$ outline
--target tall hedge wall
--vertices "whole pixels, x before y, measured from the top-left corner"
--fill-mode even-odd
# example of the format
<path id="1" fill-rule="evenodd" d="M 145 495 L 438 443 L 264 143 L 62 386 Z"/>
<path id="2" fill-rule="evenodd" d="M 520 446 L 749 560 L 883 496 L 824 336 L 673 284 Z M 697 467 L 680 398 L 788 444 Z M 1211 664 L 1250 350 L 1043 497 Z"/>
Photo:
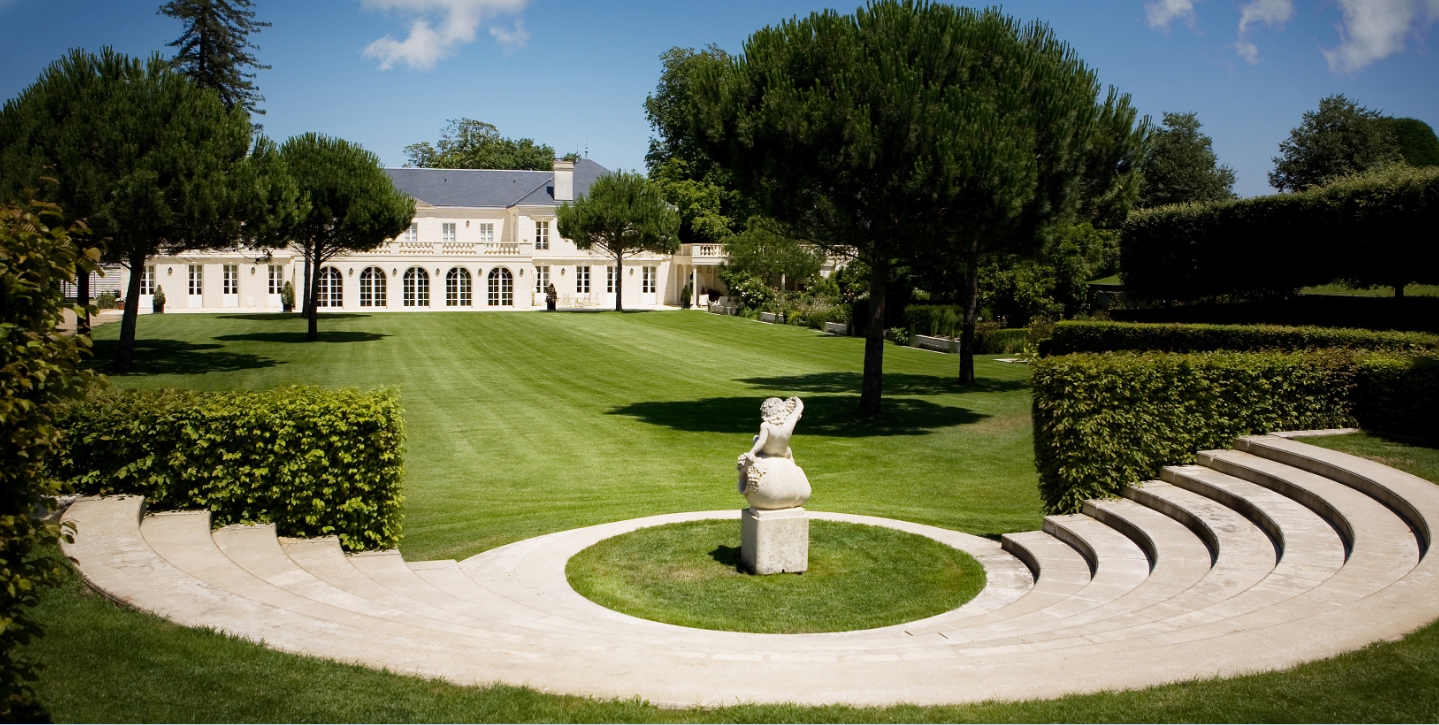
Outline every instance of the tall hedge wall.
<path id="1" fill-rule="evenodd" d="M 1187 301 L 1226 295 L 1287 292 L 1306 286 L 1345 280 L 1367 285 L 1439 282 L 1439 246 L 1432 242 L 1433 230 L 1439 227 L 1439 168 L 1397 167 L 1365 176 L 1353 177 L 1307 191 L 1208 204 L 1178 205 L 1136 212 L 1127 219 L 1121 234 L 1121 271 L 1126 291 L 1137 299 Z"/>
<path id="2" fill-rule="evenodd" d="M 1193 462 L 1196 451 L 1227 447 L 1235 437 L 1263 432 L 1359 426 L 1432 436 L 1439 432 L 1432 412 L 1439 408 L 1439 357 L 1332 350 L 1310 352 L 1266 353 L 1214 352 L 1187 354 L 1145 353 L 1076 354 L 1046 358 L 1034 363 L 1032 373 L 1035 450 L 1041 493 L 1049 512 L 1077 512 L 1085 499 L 1117 495 L 1124 486 L 1155 477 L 1163 466 Z"/>
<path id="3" fill-rule="evenodd" d="M 143 493 L 152 509 L 209 509 L 215 525 L 246 522 L 273 522 L 281 535 L 300 537 L 336 535 L 347 550 L 394 547 L 401 537 L 403 426 L 397 392 L 390 390 L 368 392 L 291 387 L 256 392 L 120 391 L 103 394 L 69 408 L 58 423 L 64 434 L 64 455 L 56 472 L 85 494 Z"/>
<path id="4" fill-rule="evenodd" d="M 1045 349 L 1048 354 L 1060 355 L 1082 352 L 1136 351 L 1172 352 L 1294 350 L 1329 348 L 1400 351 L 1439 351 L 1439 335 L 1408 332 L 1383 332 L 1359 329 L 1257 325 L 1231 325 L 1140 323 L 1088 321 L 1064 321 L 1055 324 L 1053 334 Z"/>

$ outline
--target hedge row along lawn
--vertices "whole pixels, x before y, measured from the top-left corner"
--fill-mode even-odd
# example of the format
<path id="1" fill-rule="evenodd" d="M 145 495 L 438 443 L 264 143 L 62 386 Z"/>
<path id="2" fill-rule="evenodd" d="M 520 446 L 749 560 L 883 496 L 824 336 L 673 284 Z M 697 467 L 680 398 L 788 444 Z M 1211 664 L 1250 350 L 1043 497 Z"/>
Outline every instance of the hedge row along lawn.
<path id="1" fill-rule="evenodd" d="M 1036 454 L 1041 493 L 1050 512 L 1075 513 L 1086 499 L 1118 495 L 1125 485 L 1157 476 L 1162 466 L 1191 463 L 1199 450 L 1230 447 L 1233 438 L 1261 432 L 1351 427 L 1431 435 L 1439 431 L 1433 412 L 1439 405 L 1439 356 L 1323 350 L 1308 352 L 1107 353 L 1054 356 L 1033 363 Z"/>
<path id="2" fill-rule="evenodd" d="M 54 473 L 87 495 L 143 493 L 151 510 L 210 510 L 212 525 L 259 522 L 276 524 L 278 535 L 294 537 L 337 536 L 347 550 L 394 548 L 401 535 L 403 428 L 397 393 L 388 389 L 368 392 L 290 386 L 263 391 L 203 392 L 184 390 L 110 390 L 64 411 L 58 425 L 65 431 L 63 455 Z"/>
<path id="3" fill-rule="evenodd" d="M 1052 337 L 1041 350 L 1046 354 L 1061 355 L 1084 352 L 1139 351 L 1175 352 L 1182 353 L 1212 351 L 1286 351 L 1331 348 L 1415 352 L 1439 350 L 1439 335 L 1416 332 L 1388 332 L 1359 329 L 1315 327 L 1292 327 L 1269 325 L 1224 325 L 1082 321 L 1064 321 L 1055 324 Z"/>
<path id="4" fill-rule="evenodd" d="M 807 408 L 793 447 L 816 489 L 809 508 L 901 518 L 981 534 L 1038 529 L 1041 509 L 1033 463 L 1025 366 L 978 360 L 980 385 L 968 392 L 954 389 L 955 357 L 913 349 L 886 347 L 887 418 L 870 424 L 853 420 L 862 340 L 697 313 L 601 314 L 430 314 L 326 316 L 320 343 L 303 344 L 303 321 L 278 317 L 171 315 L 141 318 L 141 373 L 116 380 L 120 386 L 180 386 L 206 389 L 267 388 L 296 383 L 400 389 L 407 427 L 405 553 L 409 560 L 463 557 L 532 535 L 642 515 L 744 505 L 733 489 L 733 459 L 755 433 L 759 401 L 768 394 L 800 394 Z M 1439 713 L 1439 627 L 1286 672 L 1038 702 L 931 708 L 749 706 L 702 710 L 661 710 L 643 703 L 554 696 L 514 687 L 463 687 L 290 655 L 117 607 L 73 580 L 45 595 L 37 614 L 50 633 L 32 649 L 49 665 L 38 686 L 41 699 L 61 721 L 728 722 L 759 721 L 1420 721 Z M 1439 450 L 1404 448 L 1437 469 Z M 114 329 L 99 328 L 102 357 Z"/>

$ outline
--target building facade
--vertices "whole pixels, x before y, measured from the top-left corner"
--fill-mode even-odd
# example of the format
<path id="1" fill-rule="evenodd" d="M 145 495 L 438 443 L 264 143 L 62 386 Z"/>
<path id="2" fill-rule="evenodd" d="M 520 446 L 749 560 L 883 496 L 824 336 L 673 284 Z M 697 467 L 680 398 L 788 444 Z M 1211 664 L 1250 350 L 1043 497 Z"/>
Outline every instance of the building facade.
<path id="1" fill-rule="evenodd" d="M 616 289 L 623 289 L 625 309 L 656 309 L 681 306 L 687 282 L 691 304 L 697 304 L 706 291 L 722 288 L 715 271 L 724 258 L 722 244 L 683 244 L 678 254 L 643 254 L 625 258 L 622 284 L 617 283 L 613 258 L 579 248 L 558 234 L 555 217 L 557 206 L 586 192 L 592 182 L 609 171 L 586 158 L 575 162 L 555 161 L 552 171 L 468 170 L 399 168 L 386 170 L 396 187 L 415 198 L 416 216 L 408 229 L 374 251 L 337 257 L 324 264 L 316 294 L 322 309 L 364 312 L 534 310 L 546 307 L 546 285 L 554 284 L 560 309 L 614 308 Z M 140 312 L 150 312 L 156 288 L 163 290 L 167 312 L 281 311 L 284 283 L 293 283 L 297 301 L 303 299 L 306 279 L 302 255 L 289 248 L 266 251 L 199 252 L 152 258 L 142 271 Z M 119 289 L 127 289 L 128 271 L 120 268 Z"/>

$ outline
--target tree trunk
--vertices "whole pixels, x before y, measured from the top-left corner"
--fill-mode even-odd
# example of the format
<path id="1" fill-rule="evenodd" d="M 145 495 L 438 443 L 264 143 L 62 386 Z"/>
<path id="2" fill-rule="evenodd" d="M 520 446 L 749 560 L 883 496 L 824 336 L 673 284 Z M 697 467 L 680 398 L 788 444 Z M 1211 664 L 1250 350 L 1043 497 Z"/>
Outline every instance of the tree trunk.
<path id="1" fill-rule="evenodd" d="M 962 328 L 960 347 L 960 365 L 958 382 L 963 385 L 971 385 L 975 383 L 974 361 L 976 327 L 978 304 L 978 234 L 971 239 L 965 262 L 965 313 Z"/>
<path id="2" fill-rule="evenodd" d="M 1396 292 L 1394 296 L 1397 299 L 1404 299 L 1404 289 L 1407 283 L 1397 283 L 1393 285 Z"/>
<path id="3" fill-rule="evenodd" d="M 615 281 L 616 306 L 615 308 L 617 312 L 623 312 L 622 290 L 623 286 L 623 277 L 622 254 L 616 254 Z"/>
<path id="4" fill-rule="evenodd" d="M 870 302 L 869 319 L 867 323 L 862 385 L 860 403 L 860 414 L 874 416 L 881 414 L 883 372 L 883 356 L 885 336 L 885 302 L 889 272 L 888 260 L 873 264 L 869 298 Z"/>
<path id="5" fill-rule="evenodd" d="M 310 306 L 311 302 L 310 291 L 311 287 L 310 282 L 312 263 L 311 265 L 312 253 L 308 248 L 303 250 L 304 262 L 304 283 L 301 293 L 301 300 L 302 316 L 308 317 L 310 312 Z"/>
<path id="6" fill-rule="evenodd" d="M 146 256 L 143 250 L 136 250 L 131 253 L 129 261 L 130 277 L 127 286 L 121 332 L 114 366 L 116 373 L 128 373 L 134 368 L 134 355 L 138 316 L 138 309 L 142 277 L 145 267 Z"/>
<path id="7" fill-rule="evenodd" d="M 76 296 L 78 305 L 82 308 L 77 314 L 75 335 L 91 336 L 91 322 L 89 310 L 90 292 L 90 272 L 85 272 L 76 276 Z M 82 255 L 85 250 L 81 249 Z"/>
<path id="8" fill-rule="evenodd" d="M 307 264 L 307 298 L 306 303 L 308 311 L 307 318 L 308 322 L 306 339 L 311 342 L 318 341 L 318 318 L 317 297 L 319 276 L 323 268 L 317 254 L 315 264 Z"/>

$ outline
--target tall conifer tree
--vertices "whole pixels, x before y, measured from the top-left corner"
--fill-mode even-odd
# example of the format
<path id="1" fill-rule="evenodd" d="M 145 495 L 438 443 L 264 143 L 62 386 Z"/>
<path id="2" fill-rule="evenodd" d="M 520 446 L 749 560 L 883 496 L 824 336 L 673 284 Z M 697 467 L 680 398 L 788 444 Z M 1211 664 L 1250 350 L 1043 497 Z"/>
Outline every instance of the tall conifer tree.
<path id="1" fill-rule="evenodd" d="M 190 77 L 200 86 L 217 91 L 227 108 L 241 107 L 253 114 L 265 114 L 256 105 L 265 99 L 260 96 L 253 81 L 255 74 L 244 69 L 266 70 L 271 66 L 259 64 L 250 50 L 258 48 L 250 44 L 248 35 L 271 25 L 267 22 L 256 21 L 250 0 L 171 0 L 160 8 L 159 13 L 180 20 L 184 25 L 182 36 L 167 45 L 178 49 L 172 63 L 177 70 Z"/>

